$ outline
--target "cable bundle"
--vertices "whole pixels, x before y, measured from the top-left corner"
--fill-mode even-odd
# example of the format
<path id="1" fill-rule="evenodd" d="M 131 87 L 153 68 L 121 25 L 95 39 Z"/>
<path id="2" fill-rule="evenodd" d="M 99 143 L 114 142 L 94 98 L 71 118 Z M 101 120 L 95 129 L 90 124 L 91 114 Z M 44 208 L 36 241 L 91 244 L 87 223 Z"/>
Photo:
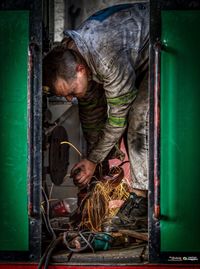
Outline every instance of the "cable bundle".
<path id="1" fill-rule="evenodd" d="M 115 187 L 108 181 L 99 181 L 95 186 L 93 190 L 90 195 L 85 202 L 82 213 L 82 217 L 81 226 L 86 228 L 94 232 L 98 232 L 102 230 L 101 229 L 103 222 L 107 219 L 111 218 L 116 215 L 119 209 L 120 208 L 109 208 L 109 202 L 115 200 L 121 200 L 125 201 L 128 198 L 129 194 L 127 185 L 125 183 L 121 183 L 119 184 Z"/>

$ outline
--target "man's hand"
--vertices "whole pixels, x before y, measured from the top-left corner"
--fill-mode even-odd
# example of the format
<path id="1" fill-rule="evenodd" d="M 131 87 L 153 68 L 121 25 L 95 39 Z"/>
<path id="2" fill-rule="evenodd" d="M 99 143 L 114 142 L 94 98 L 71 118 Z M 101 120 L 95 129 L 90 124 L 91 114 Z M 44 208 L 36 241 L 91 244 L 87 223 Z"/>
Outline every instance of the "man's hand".
<path id="1" fill-rule="evenodd" d="M 86 159 L 83 159 L 72 168 L 71 172 L 71 176 L 72 176 L 74 180 L 74 184 L 80 187 L 83 187 L 89 184 L 91 180 L 96 168 L 96 164 Z"/>

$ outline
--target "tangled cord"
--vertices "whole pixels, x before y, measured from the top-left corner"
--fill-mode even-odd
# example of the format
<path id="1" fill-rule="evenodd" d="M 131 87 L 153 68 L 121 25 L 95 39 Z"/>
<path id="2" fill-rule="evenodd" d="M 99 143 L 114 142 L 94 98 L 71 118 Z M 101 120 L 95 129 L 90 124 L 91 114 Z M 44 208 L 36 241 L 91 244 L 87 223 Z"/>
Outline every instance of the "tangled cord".
<path id="1" fill-rule="evenodd" d="M 60 243 L 63 243 L 66 247 L 69 252 L 68 260 L 69 262 L 71 258 L 73 254 L 73 253 L 77 253 L 82 252 L 90 249 L 94 254 L 95 250 L 93 244 L 96 238 L 98 240 L 104 240 L 98 235 L 100 234 L 88 231 L 79 231 L 72 236 L 70 236 L 70 232 L 66 231 L 66 232 L 60 234 L 57 238 L 53 239 L 45 250 L 45 251 L 39 263 L 38 268 L 38 269 L 42 269 L 42 268 L 44 264 L 44 269 L 47 269 L 49 264 L 50 259 L 53 252 Z M 77 240 L 79 244 L 79 246 L 76 245 L 75 240 Z M 106 233 L 101 233 L 101 235 L 109 235 Z M 108 238 L 112 238 L 110 234 Z M 107 242 L 109 241 L 107 240 L 103 239 Z"/>
<path id="2" fill-rule="evenodd" d="M 43 215 L 44 222 L 49 233 L 52 235 L 53 239 L 56 239 L 56 235 L 51 225 L 49 217 L 50 207 L 48 198 L 44 190 L 44 188 L 42 188 L 42 192 L 44 199 L 46 203 L 46 212 L 45 214 L 45 210 L 43 206 L 41 206 L 42 215 Z"/>
<path id="3" fill-rule="evenodd" d="M 86 199 L 82 212 L 82 218 L 81 222 L 80 227 L 85 227 L 90 230 L 94 232 L 98 232 L 102 230 L 101 229 L 102 225 L 105 220 L 106 219 L 111 218 L 116 215 L 117 211 L 118 213 L 118 208 L 109 208 L 109 202 L 113 200 L 125 200 L 129 197 L 129 193 L 127 189 L 127 185 L 123 183 L 120 183 L 117 187 L 113 188 L 109 183 L 110 182 L 98 182 L 95 186 L 89 197 Z"/>
<path id="4" fill-rule="evenodd" d="M 69 237 L 69 232 L 64 232 L 63 235 L 63 242 L 64 244 L 70 252 L 76 253 L 81 252 L 89 248 L 91 249 L 94 254 L 94 249 L 92 245 L 92 243 L 94 239 L 94 233 L 87 231 L 79 231 L 74 237 L 70 238 Z M 83 240 L 82 245 L 84 246 L 76 247 L 76 246 L 74 247 L 70 246 L 71 241 L 73 243 L 74 240 L 78 238 L 78 237 Z"/>
<path id="5" fill-rule="evenodd" d="M 124 184 L 120 184 L 120 185 L 113 189 L 109 183 L 110 182 L 98 182 L 95 187 L 93 192 L 91 196 L 87 197 L 85 205 L 83 209 L 83 213 L 85 213 L 82 219 L 82 223 L 83 227 L 89 228 L 93 232 L 87 231 L 79 231 L 78 235 L 81 239 L 82 246 L 79 247 L 79 248 L 71 246 L 70 244 L 77 236 L 77 235 L 73 238 L 69 238 L 68 232 L 62 233 L 57 237 L 55 232 L 51 225 L 49 217 L 49 213 L 50 207 L 48 198 L 43 188 L 42 189 L 43 196 L 46 203 L 46 213 L 44 208 L 42 205 L 42 213 L 45 225 L 48 231 L 52 236 L 52 240 L 45 250 L 43 256 L 42 256 L 37 269 L 41 269 L 44 263 L 44 269 L 47 269 L 52 253 L 61 241 L 66 247 L 69 251 L 68 262 L 71 258 L 73 253 L 83 251 L 89 248 L 93 253 L 94 251 L 93 243 L 97 234 L 96 232 L 100 231 L 102 229 L 100 227 L 104 218 L 115 214 L 108 208 L 108 204 L 110 200 L 119 199 L 125 199 L 128 197 L 128 193 Z M 68 144 L 76 150 L 80 156 L 82 155 L 78 149 L 71 143 L 67 141 L 62 141 L 61 144 Z"/>
<path id="6" fill-rule="evenodd" d="M 43 263 L 44 265 L 44 269 L 47 269 L 49 264 L 50 259 L 53 251 L 54 251 L 56 247 L 62 240 L 62 236 L 58 236 L 60 237 L 53 239 L 45 250 L 45 251 L 41 259 L 40 260 L 38 267 L 38 269 L 42 269 Z"/>
<path id="7" fill-rule="evenodd" d="M 91 250 L 94 254 L 95 250 L 106 250 L 110 247 L 113 240 L 113 237 L 108 233 L 104 232 L 98 233 L 86 230 L 84 231 L 79 231 L 74 235 L 70 237 L 68 232 L 63 233 L 63 243 L 71 253 L 77 253 L 82 252 L 86 250 Z"/>
<path id="8" fill-rule="evenodd" d="M 42 192 L 46 206 L 46 211 L 45 213 L 45 209 L 42 204 L 41 206 L 41 210 L 45 226 L 46 226 L 47 230 L 52 237 L 52 240 L 46 249 L 43 255 L 40 260 L 38 267 L 38 269 L 41 269 L 44 263 L 44 269 L 47 269 L 51 255 L 53 251 L 60 241 L 61 241 L 62 237 L 57 237 L 52 227 L 50 222 L 49 215 L 50 207 L 48 198 L 45 192 L 44 188 L 42 188 Z"/>

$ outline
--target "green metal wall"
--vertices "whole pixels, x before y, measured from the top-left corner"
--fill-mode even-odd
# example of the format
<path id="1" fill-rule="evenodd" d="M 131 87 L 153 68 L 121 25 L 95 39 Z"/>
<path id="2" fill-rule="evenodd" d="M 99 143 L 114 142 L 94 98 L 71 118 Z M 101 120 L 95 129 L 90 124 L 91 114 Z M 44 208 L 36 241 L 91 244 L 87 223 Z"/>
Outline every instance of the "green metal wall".
<path id="1" fill-rule="evenodd" d="M 165 49 L 161 55 L 161 211 L 162 217 L 161 224 L 161 251 L 171 251 L 190 252 L 200 251 L 200 167 L 200 32 L 199 28 L 200 22 L 200 11 L 162 11 L 162 41 L 165 45 Z"/>
<path id="2" fill-rule="evenodd" d="M 23 251 L 28 250 L 28 201 L 28 188 L 27 184 L 28 168 L 28 114 L 27 95 L 28 73 L 28 54 L 29 32 L 29 15 L 27 11 L 0 11 L 0 250 L 5 251 Z"/>

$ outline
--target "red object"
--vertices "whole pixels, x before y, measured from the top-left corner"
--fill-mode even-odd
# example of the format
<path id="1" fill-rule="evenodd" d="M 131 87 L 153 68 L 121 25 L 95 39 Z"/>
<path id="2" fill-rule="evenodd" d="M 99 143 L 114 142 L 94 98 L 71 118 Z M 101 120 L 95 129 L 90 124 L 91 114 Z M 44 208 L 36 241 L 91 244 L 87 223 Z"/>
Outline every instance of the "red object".
<path id="1" fill-rule="evenodd" d="M 143 269 L 155 269 L 153 268 L 160 269 L 178 269 L 182 268 L 187 269 L 195 269 L 200 268 L 200 264 L 196 265 L 186 265 L 188 264 L 180 265 L 174 265 L 150 264 L 146 264 L 144 265 L 124 266 L 98 266 L 98 269 Z M 0 264 L 0 269 L 37 269 L 39 265 L 35 264 Z M 82 266 L 56 265 L 49 265 L 48 269 L 97 269 L 97 266 Z"/>
<path id="2" fill-rule="evenodd" d="M 61 200 L 58 202 L 57 202 L 51 206 L 51 215 L 54 217 L 63 217 L 68 216 L 69 212 L 70 214 L 70 209 L 68 204 L 65 201 Z"/>

